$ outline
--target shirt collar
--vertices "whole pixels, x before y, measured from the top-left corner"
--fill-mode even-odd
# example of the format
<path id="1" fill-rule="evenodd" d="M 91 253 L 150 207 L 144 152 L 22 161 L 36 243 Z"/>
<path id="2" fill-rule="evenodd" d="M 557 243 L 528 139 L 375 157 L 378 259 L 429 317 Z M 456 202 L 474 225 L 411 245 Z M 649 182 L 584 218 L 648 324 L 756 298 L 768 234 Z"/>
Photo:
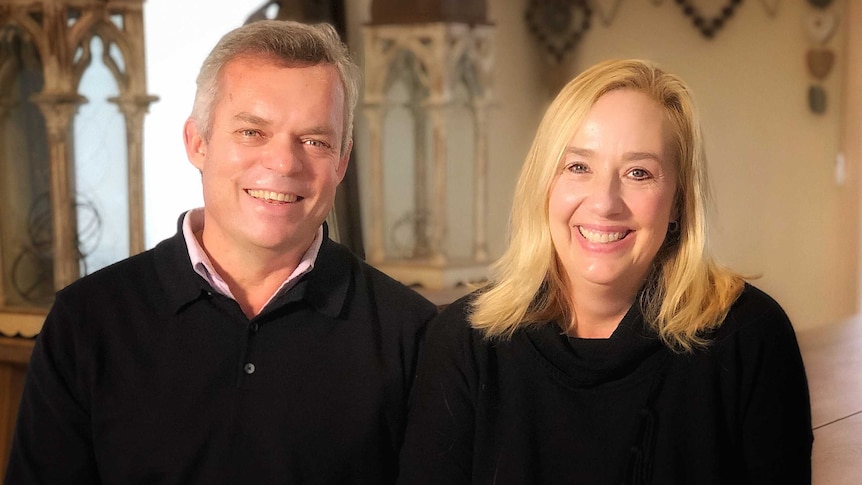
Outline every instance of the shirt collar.
<path id="1" fill-rule="evenodd" d="M 182 226 L 182 232 L 186 245 L 193 270 L 200 276 L 217 292 L 232 299 L 236 300 L 228 285 L 217 271 L 195 235 L 203 229 L 204 223 L 204 208 L 197 208 L 189 211 L 185 214 Z M 274 300 L 294 287 L 301 277 L 308 273 L 313 269 L 323 241 L 323 226 L 319 227 L 310 247 L 305 252 L 296 268 L 270 297 L 263 307 L 262 312 Z"/>

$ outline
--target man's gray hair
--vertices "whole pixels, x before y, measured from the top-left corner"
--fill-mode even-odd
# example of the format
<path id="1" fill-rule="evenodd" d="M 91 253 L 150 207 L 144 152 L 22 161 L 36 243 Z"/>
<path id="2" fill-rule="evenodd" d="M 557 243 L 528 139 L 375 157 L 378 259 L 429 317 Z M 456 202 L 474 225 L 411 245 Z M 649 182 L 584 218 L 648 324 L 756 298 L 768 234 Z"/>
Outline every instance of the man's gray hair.
<path id="1" fill-rule="evenodd" d="M 237 57 L 246 56 L 269 58 L 287 65 L 295 64 L 308 66 L 322 64 L 331 64 L 337 68 L 344 88 L 344 131 L 341 150 L 343 155 L 352 138 L 354 111 L 358 96 L 360 81 L 360 71 L 351 59 L 347 48 L 334 28 L 328 24 L 305 24 L 293 21 L 261 20 L 240 27 L 223 36 L 204 61 L 197 77 L 197 88 L 191 117 L 197 122 L 205 140 L 209 140 L 212 127 L 212 109 L 218 101 L 219 91 L 219 75 L 226 64 Z"/>

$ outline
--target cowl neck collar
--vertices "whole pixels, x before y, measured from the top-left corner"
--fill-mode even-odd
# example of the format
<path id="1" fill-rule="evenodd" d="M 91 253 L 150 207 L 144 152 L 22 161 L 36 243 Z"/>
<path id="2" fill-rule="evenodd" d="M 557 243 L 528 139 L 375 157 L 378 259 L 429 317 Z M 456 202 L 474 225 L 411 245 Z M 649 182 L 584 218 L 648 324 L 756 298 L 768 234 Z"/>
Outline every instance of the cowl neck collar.
<path id="1" fill-rule="evenodd" d="M 527 340 L 532 354 L 567 387 L 578 388 L 590 388 L 633 384 L 650 375 L 652 370 L 661 363 L 665 348 L 654 330 L 646 324 L 636 302 L 630 308 L 610 337 L 605 339 L 590 339 L 571 337 L 564 334 L 558 325 L 551 322 L 525 329 L 521 337 Z"/>

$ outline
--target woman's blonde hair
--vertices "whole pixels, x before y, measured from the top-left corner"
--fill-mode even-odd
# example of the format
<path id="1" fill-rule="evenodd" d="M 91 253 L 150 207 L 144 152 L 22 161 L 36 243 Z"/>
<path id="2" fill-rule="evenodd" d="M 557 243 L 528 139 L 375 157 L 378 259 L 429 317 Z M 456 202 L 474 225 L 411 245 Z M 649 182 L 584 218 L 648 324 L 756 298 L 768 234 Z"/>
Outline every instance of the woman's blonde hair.
<path id="1" fill-rule="evenodd" d="M 634 89 L 647 95 L 663 107 L 672 130 L 678 181 L 675 205 L 680 232 L 670 232 L 654 261 L 639 301 L 645 320 L 655 328 L 662 340 L 673 349 L 683 351 L 705 344 L 704 332 L 720 325 L 744 285 L 744 278 L 715 263 L 708 245 L 708 208 L 709 192 L 706 161 L 697 112 L 689 88 L 681 79 L 660 69 L 650 62 L 639 60 L 603 61 L 585 71 L 566 85 L 548 108 L 524 164 L 516 187 L 510 221 L 510 244 L 503 256 L 495 263 L 491 280 L 472 302 L 470 320 L 473 327 L 482 330 L 488 338 L 509 338 L 521 326 L 549 322 L 571 322 L 574 317 L 565 274 L 551 241 L 548 208 L 550 187 L 560 170 L 560 162 L 566 147 L 591 108 L 601 96 L 614 89 Z"/>

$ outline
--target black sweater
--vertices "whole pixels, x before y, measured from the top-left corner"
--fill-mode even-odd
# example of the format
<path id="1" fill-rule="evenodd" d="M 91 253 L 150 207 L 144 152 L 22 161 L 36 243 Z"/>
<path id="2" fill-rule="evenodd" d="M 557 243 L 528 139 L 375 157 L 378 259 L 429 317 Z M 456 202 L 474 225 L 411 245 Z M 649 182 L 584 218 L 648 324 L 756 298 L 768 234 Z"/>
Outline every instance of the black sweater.
<path id="1" fill-rule="evenodd" d="M 236 302 L 215 292 L 192 269 L 181 232 L 153 249 L 79 280 L 59 293 L 32 354 L 6 478 L 6 484 L 294 484 L 378 484 L 394 482 L 406 418 L 407 394 L 414 378 L 418 342 L 427 321 L 436 314 L 436 308 L 422 297 L 355 258 L 347 249 L 325 238 L 313 270 L 254 319 L 247 319 Z"/>
<path id="2" fill-rule="evenodd" d="M 510 341 L 487 341 L 466 323 L 465 311 L 469 296 L 452 305 L 430 324 L 420 359 L 418 379 L 412 396 L 399 483 L 406 484 L 641 484 L 810 484 L 812 435 L 807 382 L 795 335 L 786 315 L 773 299 L 748 285 L 707 347 L 688 354 L 673 353 L 660 343 L 634 305 L 609 339 L 567 338 L 554 323 L 519 330 Z"/>

